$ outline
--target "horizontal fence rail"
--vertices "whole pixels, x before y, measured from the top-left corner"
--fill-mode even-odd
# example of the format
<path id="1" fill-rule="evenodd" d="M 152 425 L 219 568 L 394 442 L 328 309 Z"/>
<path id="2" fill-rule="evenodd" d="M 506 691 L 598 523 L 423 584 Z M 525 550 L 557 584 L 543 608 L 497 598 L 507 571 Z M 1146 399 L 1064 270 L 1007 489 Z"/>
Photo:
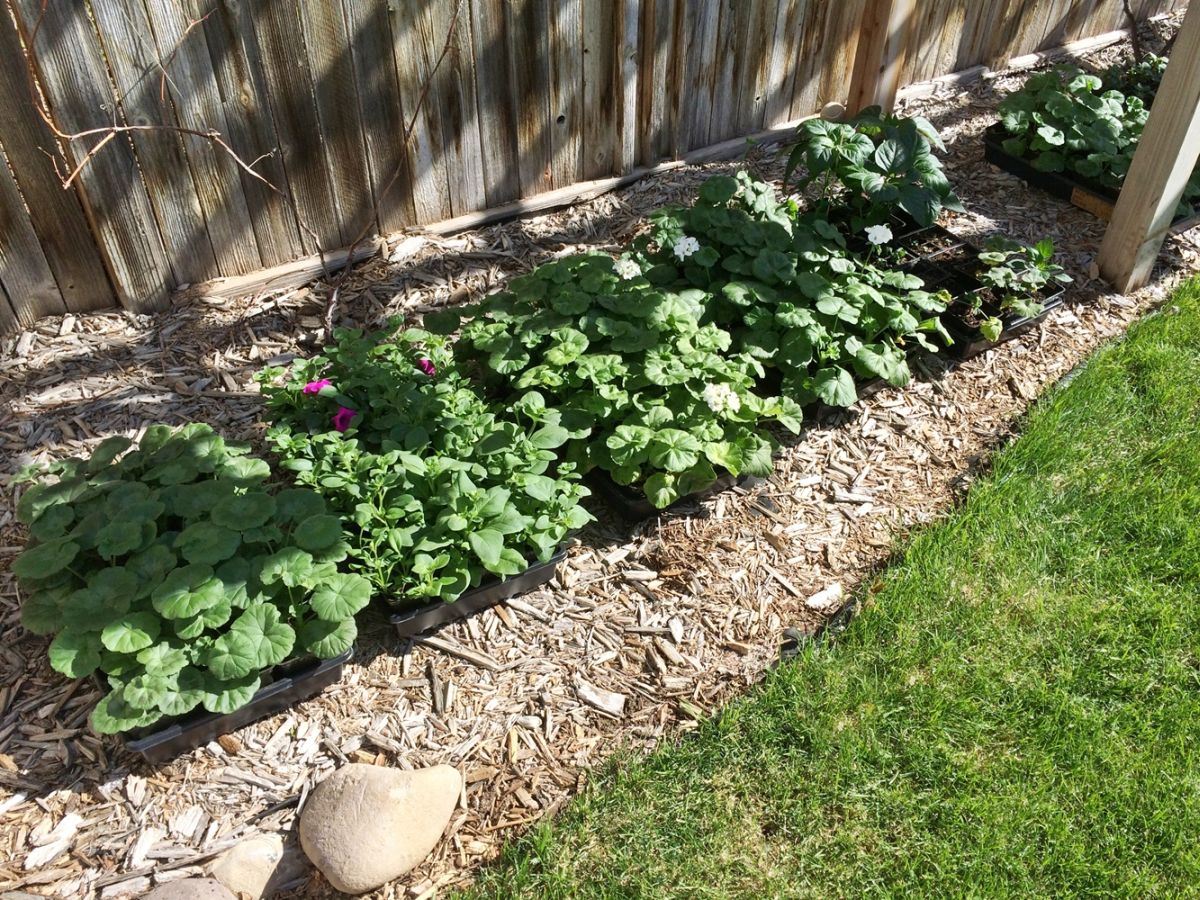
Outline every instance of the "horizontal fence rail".
<path id="1" fill-rule="evenodd" d="M 190 283 L 250 273 L 348 246 L 361 231 L 387 233 L 456 217 L 586 182 L 621 175 L 815 113 L 830 101 L 845 101 L 866 0 L 0 0 L 0 154 L 0 334 L 44 316 L 116 306 L 140 312 L 160 308 L 172 290 Z M 921 0 L 913 5 L 901 84 L 917 82 L 1123 28 L 1126 23 L 1121 0 Z M 1183 0 L 1133 0 L 1141 18 L 1183 7 Z M 413 139 L 402 141 L 410 117 Z"/>

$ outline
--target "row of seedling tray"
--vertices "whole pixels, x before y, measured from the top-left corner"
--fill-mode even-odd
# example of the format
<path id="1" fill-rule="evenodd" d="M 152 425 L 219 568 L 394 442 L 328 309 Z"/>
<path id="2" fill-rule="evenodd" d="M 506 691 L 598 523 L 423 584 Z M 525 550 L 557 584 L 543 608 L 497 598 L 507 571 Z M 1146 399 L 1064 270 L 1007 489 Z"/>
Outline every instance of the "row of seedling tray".
<path id="1" fill-rule="evenodd" d="M 1000 312 L 979 280 L 978 249 L 938 225 L 922 228 L 898 223 L 896 244 L 910 256 L 904 266 L 924 280 L 928 291 L 946 289 L 954 299 L 942 320 L 955 342 L 948 352 L 965 359 L 996 345 L 980 335 L 978 317 L 999 315 L 1004 323 L 1000 343 L 1030 329 L 1062 302 L 1063 290 L 1043 297 L 1043 313 L 1030 319 Z M 161 720 L 151 728 L 128 733 L 125 745 L 151 763 L 160 763 L 309 698 L 340 680 L 349 652 L 328 660 L 292 660 L 262 674 L 263 685 L 248 704 L 229 714 L 195 713 L 171 720 Z M 455 603 L 437 601 L 390 614 L 390 622 L 399 637 L 409 639 L 425 631 L 474 615 L 507 599 L 548 584 L 566 554 L 562 548 L 546 562 L 538 563 L 516 576 L 484 584 L 463 594 Z M 617 484 L 600 471 L 588 477 L 594 493 L 627 522 L 643 521 L 661 513 L 636 488 Z M 754 476 L 725 476 L 703 491 L 679 499 L 672 509 L 729 489 L 749 490 L 764 482 Z M 859 395 L 868 395 L 877 384 L 862 383 Z M 980 302 L 977 312 L 971 298 L 978 293 Z"/>

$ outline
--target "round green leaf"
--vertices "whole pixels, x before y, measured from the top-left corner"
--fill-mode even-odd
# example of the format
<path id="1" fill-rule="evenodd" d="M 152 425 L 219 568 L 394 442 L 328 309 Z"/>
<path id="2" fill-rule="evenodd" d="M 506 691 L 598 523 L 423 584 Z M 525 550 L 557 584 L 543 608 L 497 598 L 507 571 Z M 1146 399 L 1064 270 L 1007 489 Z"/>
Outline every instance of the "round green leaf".
<path id="1" fill-rule="evenodd" d="M 256 673 L 236 679 L 226 680 L 210 677 L 205 679 L 202 701 L 203 707 L 210 712 L 222 714 L 229 714 L 246 705 L 254 696 L 260 685 L 260 676 Z"/>
<path id="2" fill-rule="evenodd" d="M 320 619 L 329 622 L 335 622 L 351 618 L 369 602 L 371 597 L 371 584 L 364 576 L 350 574 L 337 574 L 315 588 L 311 600 L 312 607 Z"/>
<path id="3" fill-rule="evenodd" d="M 71 506 L 63 504 L 51 507 L 44 512 L 30 527 L 30 533 L 38 541 L 43 543 L 53 541 L 63 537 L 67 528 L 75 520 L 75 511 Z"/>
<path id="4" fill-rule="evenodd" d="M 278 609 L 268 604 L 259 603 L 248 607 L 233 623 L 230 633 L 248 638 L 254 645 L 256 664 L 260 669 L 275 665 L 285 659 L 292 650 L 295 640 L 295 632 L 288 624 L 284 623 Z"/>
<path id="5" fill-rule="evenodd" d="M 114 519 L 98 531 L 95 536 L 96 550 L 103 558 L 112 559 L 139 549 L 144 541 L 145 527 L 155 528 L 154 522 L 145 522 L 135 519 Z"/>
<path id="6" fill-rule="evenodd" d="M 211 515 L 212 521 L 216 524 L 233 530 L 242 531 L 259 527 L 269 521 L 275 512 L 276 504 L 274 498 L 262 491 L 253 491 L 245 494 L 229 496 L 222 500 L 213 507 Z"/>
<path id="7" fill-rule="evenodd" d="M 259 654 L 259 647 L 249 635 L 239 632 L 230 631 L 220 636 L 204 656 L 204 663 L 216 677 L 226 680 L 240 678 L 258 671 L 262 668 L 257 662 Z"/>
<path id="8" fill-rule="evenodd" d="M 241 538 L 238 532 L 209 522 L 199 522 L 188 526 L 177 537 L 174 545 L 188 562 L 209 565 L 214 565 L 233 556 L 241 542 Z"/>
<path id="9" fill-rule="evenodd" d="M 187 653 L 182 649 L 165 643 L 157 643 L 144 649 L 138 653 L 136 659 L 145 669 L 147 673 L 154 675 L 173 675 L 182 670 L 188 661 Z"/>
<path id="10" fill-rule="evenodd" d="M 320 495 L 311 490 L 302 488 L 292 488 L 281 491 L 275 496 L 276 506 L 276 518 L 283 522 L 300 522 L 325 513 L 325 502 Z"/>
<path id="11" fill-rule="evenodd" d="M 117 566 L 112 566 L 100 570 L 88 579 L 88 588 L 96 592 L 107 600 L 123 598 L 127 604 L 138 588 L 138 580 L 136 575 L 125 567 Z"/>
<path id="12" fill-rule="evenodd" d="M 204 675 L 194 667 L 183 668 L 177 675 L 167 679 L 158 701 L 158 708 L 165 716 L 182 716 L 196 708 L 204 699 L 206 681 Z"/>
<path id="13" fill-rule="evenodd" d="M 209 479 L 191 484 L 177 485 L 161 490 L 160 495 L 173 515 L 189 520 L 197 519 L 209 513 L 217 503 L 233 495 L 235 488 L 233 482 Z"/>
<path id="14" fill-rule="evenodd" d="M 166 545 L 155 543 L 146 549 L 135 554 L 126 560 L 124 568 L 135 576 L 142 585 L 138 595 L 143 595 L 162 581 L 165 575 L 176 567 L 177 559 L 175 555 Z"/>
<path id="15" fill-rule="evenodd" d="M 83 678 L 92 673 L 100 664 L 100 643 L 96 635 L 76 630 L 69 627 L 58 634 L 49 647 L 49 657 L 52 668 L 70 678 Z"/>
<path id="16" fill-rule="evenodd" d="M 78 544 L 64 539 L 38 544 L 24 551 L 12 564 L 11 569 L 20 579 L 36 579 L 47 578 L 67 568 L 78 554 L 80 548 Z"/>
<path id="17" fill-rule="evenodd" d="M 342 538 L 342 529 L 341 522 L 337 517 L 329 515 L 322 515 L 309 518 L 297 526 L 293 534 L 293 538 L 297 546 L 304 550 L 314 552 L 325 550 L 336 544 Z"/>
<path id="18" fill-rule="evenodd" d="M 63 609 L 66 619 L 72 626 L 81 631 L 99 631 L 129 610 L 132 599 L 131 593 L 113 594 L 90 588 L 86 588 L 75 591 L 66 598 Z"/>
<path id="19" fill-rule="evenodd" d="M 106 648 L 117 653 L 134 653 L 152 645 L 159 634 L 162 622 L 155 614 L 148 612 L 134 612 L 126 615 L 116 621 L 105 626 L 101 633 L 101 641 Z"/>
<path id="20" fill-rule="evenodd" d="M 173 570 L 151 594 L 151 600 L 155 610 L 166 618 L 179 619 L 190 617 L 220 601 L 222 583 L 213 577 L 213 570 L 209 565 L 192 564 Z"/>
<path id="21" fill-rule="evenodd" d="M 66 598 L 73 592 L 68 588 L 59 588 L 41 590 L 31 594 L 24 599 L 21 608 L 21 623 L 24 628 L 34 634 L 41 635 L 49 635 L 62 629 L 65 624 L 64 605 Z"/>
<path id="22" fill-rule="evenodd" d="M 147 726 L 158 720 L 161 716 L 157 710 L 146 711 L 135 709 L 124 700 L 121 689 L 114 689 L 97 703 L 91 714 L 91 726 L 99 734 L 116 734 Z"/>
<path id="23" fill-rule="evenodd" d="M 305 623 L 299 628 L 298 639 L 305 650 L 320 658 L 327 659 L 345 652 L 353 643 L 357 634 L 354 618 L 346 618 L 336 622 L 314 619 Z"/>
<path id="24" fill-rule="evenodd" d="M 123 700 L 135 709 L 148 711 L 156 709 L 167 690 L 173 676 L 153 675 L 146 673 L 142 673 L 131 679 L 125 686 L 122 693 Z"/>
<path id="25" fill-rule="evenodd" d="M 272 584 L 278 581 L 289 587 L 301 586 L 313 565 L 313 557 L 309 553 L 294 547 L 287 547 L 269 556 L 264 560 L 259 578 L 263 584 Z"/>
<path id="26" fill-rule="evenodd" d="M 268 479 L 271 473 L 268 465 L 264 460 L 244 457 L 230 459 L 218 468 L 218 472 L 221 477 L 232 481 L 239 487 L 254 487 Z"/>

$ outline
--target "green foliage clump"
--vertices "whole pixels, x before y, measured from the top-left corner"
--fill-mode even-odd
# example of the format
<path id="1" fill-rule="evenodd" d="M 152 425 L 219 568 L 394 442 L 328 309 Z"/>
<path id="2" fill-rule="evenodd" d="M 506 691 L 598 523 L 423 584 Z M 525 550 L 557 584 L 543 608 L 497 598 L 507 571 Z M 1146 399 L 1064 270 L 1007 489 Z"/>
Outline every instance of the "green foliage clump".
<path id="1" fill-rule="evenodd" d="M 102 672 L 109 690 L 92 713 L 92 725 L 99 733 L 116 733 L 152 724 L 164 716 L 179 716 L 198 708 L 226 714 L 246 704 L 260 687 L 260 671 L 305 653 L 328 659 L 349 649 L 356 635 L 354 614 L 371 599 L 367 580 L 337 571 L 348 550 L 338 518 L 327 514 L 322 497 L 307 489 L 270 490 L 268 465 L 199 423 L 176 430 L 160 425 L 150 427 L 135 450 L 123 436 L 104 440 L 88 460 L 72 458 L 24 474 L 33 483 L 19 499 L 18 517 L 31 531 L 30 545 L 12 565 L 23 590 L 22 625 L 36 634 L 55 635 L 48 651 L 52 668 L 74 679 Z"/>
<path id="2" fill-rule="evenodd" d="M 585 469 L 600 467 L 621 484 L 637 484 L 658 508 L 714 482 L 719 468 L 734 474 L 768 475 L 772 469 L 770 440 L 758 424 L 774 420 L 797 433 L 802 413 L 794 400 L 760 395 L 754 388 L 764 370 L 750 354 L 730 351 L 731 335 L 705 319 L 710 296 L 700 287 L 661 286 L 632 259 L 615 260 L 600 253 L 558 259 L 512 281 L 508 289 L 466 309 L 426 317 L 426 327 L 449 333 L 462 325 L 457 354 L 519 411 L 556 412 L 567 439 L 565 458 Z"/>
<path id="3" fill-rule="evenodd" d="M 456 365 L 445 339 L 412 328 L 395 335 L 342 330 L 322 355 L 294 363 L 290 372 L 275 367 L 260 373 L 270 423 L 268 442 L 299 482 L 320 491 L 353 528 L 349 537 L 350 565 L 393 601 L 452 600 L 487 578 L 512 576 L 526 569 L 531 559 L 547 560 L 569 532 L 591 520 L 579 503 L 587 493 L 571 463 L 556 464 L 557 450 L 571 437 L 560 412 L 530 399 L 509 409 L 483 399 Z"/>
<path id="4" fill-rule="evenodd" d="M 802 191 L 812 185 L 818 192 L 812 210 L 820 219 L 836 218 L 854 233 L 869 225 L 889 222 L 899 208 L 921 226 L 933 224 L 943 209 L 963 211 L 963 206 L 953 190 L 934 151 L 946 149 L 935 127 L 924 118 L 883 115 L 879 107 L 869 107 L 845 123 L 812 118 L 801 124 L 784 169 L 787 180 L 803 166 L 804 174 L 795 181 Z"/>
<path id="5" fill-rule="evenodd" d="M 1149 108 L 1159 88 L 1168 63 L 1168 58 L 1147 53 L 1141 60 L 1129 65 L 1114 64 L 1105 71 L 1103 78 L 1103 87 L 1107 90 L 1116 90 L 1127 96 L 1137 97 Z"/>

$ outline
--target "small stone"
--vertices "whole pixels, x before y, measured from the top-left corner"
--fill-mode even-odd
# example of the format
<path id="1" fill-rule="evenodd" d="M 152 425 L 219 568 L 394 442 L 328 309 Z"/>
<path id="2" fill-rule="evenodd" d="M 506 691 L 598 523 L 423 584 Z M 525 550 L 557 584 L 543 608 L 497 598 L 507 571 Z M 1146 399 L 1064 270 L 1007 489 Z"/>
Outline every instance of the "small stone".
<path id="1" fill-rule="evenodd" d="M 284 848 L 282 838 L 277 834 L 260 834 L 242 841 L 217 856 L 209 866 L 209 874 L 242 900 L 248 895 L 253 900 L 257 900 L 267 894 L 267 889 L 279 869 L 284 858 Z"/>
<path id="2" fill-rule="evenodd" d="M 843 104 L 836 102 L 829 102 L 824 105 L 821 111 L 821 118 L 830 121 L 840 121 L 844 116 L 846 112 L 846 108 Z"/>
<path id="3" fill-rule="evenodd" d="M 360 894 L 400 877 L 421 862 L 436 846 L 460 797 L 463 786 L 462 774 L 445 764 L 412 772 L 364 764 L 347 764 L 332 774 L 314 788 L 300 817 L 300 843 L 306 855 L 338 891 Z"/>
<path id="4" fill-rule="evenodd" d="M 189 878 L 160 885 L 144 895 L 142 900 L 238 900 L 230 891 L 216 880 L 209 878 Z"/>
<path id="5" fill-rule="evenodd" d="M 808 608 L 821 612 L 831 612 L 840 606 L 843 595 L 843 589 L 841 583 L 835 583 L 808 598 L 805 603 Z"/>

